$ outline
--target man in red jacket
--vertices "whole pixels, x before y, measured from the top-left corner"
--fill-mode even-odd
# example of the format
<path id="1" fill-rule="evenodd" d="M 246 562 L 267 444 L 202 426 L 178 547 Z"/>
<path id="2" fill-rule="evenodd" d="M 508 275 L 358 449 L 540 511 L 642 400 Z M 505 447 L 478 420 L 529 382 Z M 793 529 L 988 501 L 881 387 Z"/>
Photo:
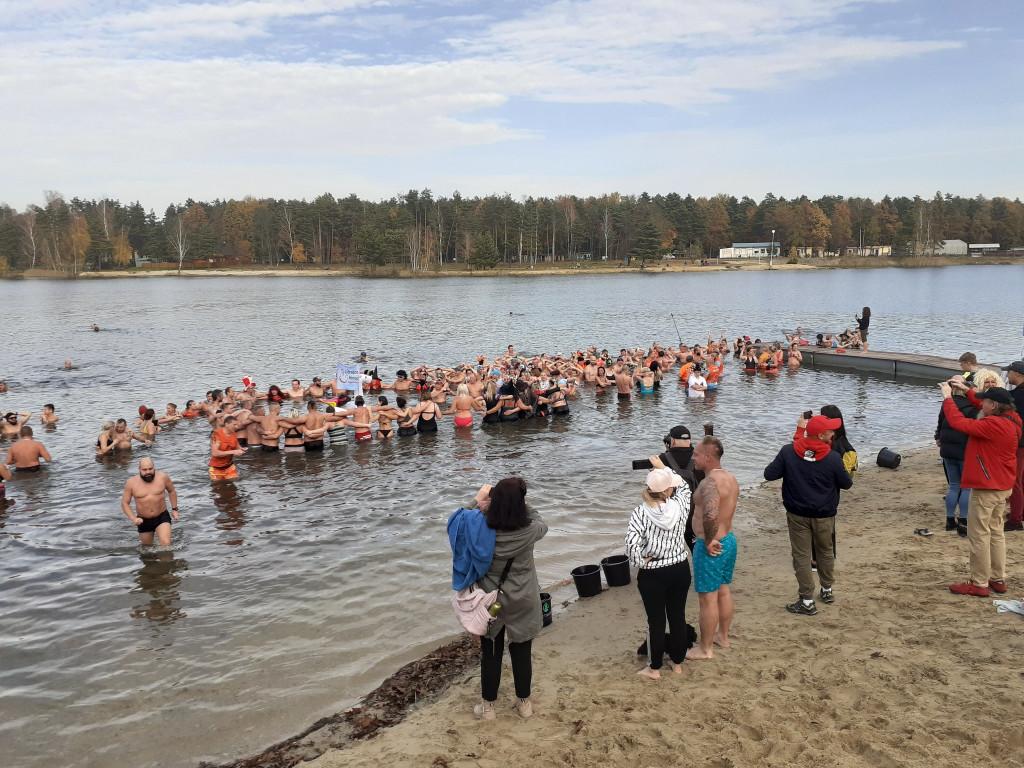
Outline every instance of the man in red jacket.
<path id="1" fill-rule="evenodd" d="M 961 486 L 971 489 L 968 517 L 968 531 L 971 579 L 967 582 L 950 585 L 950 591 L 956 594 L 988 597 L 990 588 L 997 593 L 1005 593 L 1005 537 L 1006 503 L 1016 479 L 1016 449 L 1022 433 L 1022 423 L 1009 392 L 1003 387 L 992 387 L 977 395 L 964 384 L 954 383 L 957 388 L 963 390 L 971 404 L 981 411 L 981 418 L 972 421 L 962 415 L 951 397 L 951 385 L 943 382 L 940 386 L 944 397 L 943 412 L 950 426 L 968 435 Z"/>

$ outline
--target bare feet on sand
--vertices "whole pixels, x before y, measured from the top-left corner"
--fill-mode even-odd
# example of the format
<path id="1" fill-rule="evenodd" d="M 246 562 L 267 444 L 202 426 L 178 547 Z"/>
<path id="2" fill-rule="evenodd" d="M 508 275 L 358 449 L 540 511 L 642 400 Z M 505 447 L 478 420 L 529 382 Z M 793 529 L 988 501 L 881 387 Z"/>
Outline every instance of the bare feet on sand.
<path id="1" fill-rule="evenodd" d="M 682 665 L 680 664 L 671 663 L 671 667 L 673 672 L 677 674 L 682 674 L 683 670 Z"/>
<path id="2" fill-rule="evenodd" d="M 723 638 L 717 632 L 713 637 L 713 645 L 723 648 L 730 648 L 730 642 L 727 637 Z"/>
<path id="3" fill-rule="evenodd" d="M 660 679 L 660 670 L 653 670 L 647 667 L 646 667 L 635 673 L 639 676 L 646 677 L 650 679 L 655 680 Z"/>
<path id="4" fill-rule="evenodd" d="M 713 651 L 708 651 L 706 652 L 698 646 L 694 646 L 686 652 L 686 659 L 691 660 L 704 660 L 713 658 Z"/>

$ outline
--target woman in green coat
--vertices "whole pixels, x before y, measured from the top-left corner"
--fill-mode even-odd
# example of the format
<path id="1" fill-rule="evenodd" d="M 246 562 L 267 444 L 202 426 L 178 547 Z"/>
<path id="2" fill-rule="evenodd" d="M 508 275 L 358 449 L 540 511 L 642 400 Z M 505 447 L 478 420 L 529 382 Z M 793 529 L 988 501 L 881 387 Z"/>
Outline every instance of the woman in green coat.
<path id="1" fill-rule="evenodd" d="M 548 526 L 525 500 L 526 484 L 521 478 L 512 477 L 501 480 L 487 491 L 487 487 L 482 488 L 476 500 L 487 519 L 487 526 L 495 530 L 495 552 L 490 567 L 478 584 L 485 592 L 496 589 L 508 560 L 512 559 L 512 565 L 498 595 L 500 609 L 485 636 L 481 637 L 481 702 L 475 706 L 474 713 L 479 719 L 491 720 L 495 718 L 495 704 L 500 683 L 502 659 L 506 637 L 508 641 L 516 695 L 516 708 L 524 719 L 532 714 L 531 694 L 532 670 L 531 645 L 542 626 L 539 585 L 534 560 L 534 544 L 548 532 Z"/>

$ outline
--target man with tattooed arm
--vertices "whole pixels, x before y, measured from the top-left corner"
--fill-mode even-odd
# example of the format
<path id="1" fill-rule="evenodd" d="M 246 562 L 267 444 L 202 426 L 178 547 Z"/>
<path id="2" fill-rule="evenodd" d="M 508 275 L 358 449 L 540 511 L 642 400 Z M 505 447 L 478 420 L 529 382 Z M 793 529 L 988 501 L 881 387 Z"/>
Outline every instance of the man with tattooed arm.
<path id="1" fill-rule="evenodd" d="M 737 553 L 737 541 L 732 529 L 738 495 L 738 483 L 733 475 L 720 466 L 724 450 L 721 440 L 713 436 L 705 436 L 693 453 L 694 466 L 705 474 L 694 495 L 693 530 L 697 537 L 693 547 L 695 590 L 698 594 L 700 613 L 699 619 L 700 635 L 699 644 L 687 651 L 686 659 L 712 659 L 714 645 L 724 648 L 729 648 L 729 631 L 734 611 L 734 604 L 730 589 Z"/>

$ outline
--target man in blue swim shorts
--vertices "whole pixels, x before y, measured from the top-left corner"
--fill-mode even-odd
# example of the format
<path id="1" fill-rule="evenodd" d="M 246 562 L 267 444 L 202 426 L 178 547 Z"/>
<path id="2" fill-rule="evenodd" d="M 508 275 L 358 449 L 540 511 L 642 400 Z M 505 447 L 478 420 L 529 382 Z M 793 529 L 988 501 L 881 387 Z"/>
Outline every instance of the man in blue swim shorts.
<path id="1" fill-rule="evenodd" d="M 693 454 L 694 466 L 706 474 L 694 494 L 693 530 L 697 537 L 693 549 L 695 590 L 698 594 L 700 611 L 700 636 L 698 644 L 686 653 L 686 659 L 712 659 L 714 645 L 724 648 L 729 648 L 729 631 L 734 611 L 734 605 L 729 586 L 732 580 L 737 554 L 737 541 L 732 529 L 738 495 L 738 485 L 734 476 L 720 466 L 724 450 L 721 440 L 713 436 L 705 436 L 697 446 Z"/>

